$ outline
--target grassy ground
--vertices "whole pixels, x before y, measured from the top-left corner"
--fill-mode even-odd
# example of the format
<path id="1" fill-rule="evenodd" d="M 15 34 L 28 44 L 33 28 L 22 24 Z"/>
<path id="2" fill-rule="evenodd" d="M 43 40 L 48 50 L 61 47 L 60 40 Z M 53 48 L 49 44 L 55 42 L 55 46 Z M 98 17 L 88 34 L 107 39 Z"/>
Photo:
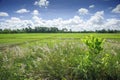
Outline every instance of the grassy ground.
<path id="1" fill-rule="evenodd" d="M 120 51 L 120 34 L 110 34 L 82 33 L 64 33 L 50 34 L 44 33 L 46 34 L 0 34 L 0 80 L 51 80 L 120 80 Z M 84 43 L 83 39 L 87 36 L 88 36 L 92 35 L 96 37 L 98 37 L 92 41 L 90 37 L 85 40 L 91 44 L 89 45 L 88 43 Z M 106 39 L 102 46 L 101 44 L 102 40 L 100 42 L 98 38 L 103 38 Z"/>
<path id="2" fill-rule="evenodd" d="M 22 44 L 26 42 L 33 42 L 38 41 L 43 42 L 41 41 L 45 42 L 43 41 L 48 41 L 48 42 L 52 40 L 65 40 L 66 39 L 71 40 L 75 39 L 73 40 L 77 39 L 75 40 L 80 40 L 80 39 L 85 37 L 86 36 L 93 35 L 97 37 L 108 39 L 117 40 L 115 41 L 120 41 L 120 34 L 119 33 L 117 34 L 110 34 L 106 33 L 108 34 L 103 34 L 89 33 L 59 33 L 55 34 L 51 33 L 50 34 L 46 33 L 42 34 L 43 33 L 39 34 L 40 33 L 36 34 L 32 33 L 33 34 L 0 34 L 0 46 L 2 46 L 14 44 L 20 44 L 21 43 Z"/>

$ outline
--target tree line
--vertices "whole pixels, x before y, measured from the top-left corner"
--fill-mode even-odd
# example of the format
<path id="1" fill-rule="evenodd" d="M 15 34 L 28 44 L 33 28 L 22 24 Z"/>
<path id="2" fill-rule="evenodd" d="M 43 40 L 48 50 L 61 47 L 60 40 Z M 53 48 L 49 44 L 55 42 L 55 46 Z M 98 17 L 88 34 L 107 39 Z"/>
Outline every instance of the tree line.
<path id="1" fill-rule="evenodd" d="M 111 29 L 105 30 L 105 29 L 93 31 L 85 31 L 87 30 L 81 31 L 72 31 L 71 29 L 69 30 L 66 28 L 61 29 L 61 30 L 55 27 L 35 27 L 34 29 L 30 27 L 25 27 L 27 28 L 17 29 L 0 29 L 0 33 L 120 33 L 120 30 L 109 30 Z"/>
<path id="2" fill-rule="evenodd" d="M 34 29 L 30 27 L 25 27 L 27 28 L 17 29 L 0 29 L 0 33 L 54 33 L 61 32 L 65 32 L 65 29 L 59 30 L 58 28 L 54 27 L 48 27 L 50 28 L 46 27 L 35 27 Z"/>

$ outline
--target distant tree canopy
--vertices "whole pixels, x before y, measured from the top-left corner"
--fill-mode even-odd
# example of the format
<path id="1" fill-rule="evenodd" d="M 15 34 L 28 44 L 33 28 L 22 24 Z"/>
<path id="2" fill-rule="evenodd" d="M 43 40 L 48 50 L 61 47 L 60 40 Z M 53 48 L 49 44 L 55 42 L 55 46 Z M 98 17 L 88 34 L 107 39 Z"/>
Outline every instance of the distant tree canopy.
<path id="1" fill-rule="evenodd" d="M 20 29 L 16 29 L 12 30 L 13 29 L 0 29 L 0 33 L 55 33 L 63 31 L 58 29 L 59 28 L 53 27 L 49 27 L 51 28 L 45 27 L 35 27 L 33 30 L 31 27 L 27 27 L 27 28 Z"/>
<path id="2" fill-rule="evenodd" d="M 109 30 L 111 29 L 105 30 L 105 29 L 93 31 L 72 31 L 71 29 L 69 30 L 66 28 L 61 29 L 61 30 L 55 27 L 35 27 L 34 29 L 30 27 L 25 27 L 27 28 L 19 29 L 0 29 L 0 33 L 120 33 L 120 30 Z"/>

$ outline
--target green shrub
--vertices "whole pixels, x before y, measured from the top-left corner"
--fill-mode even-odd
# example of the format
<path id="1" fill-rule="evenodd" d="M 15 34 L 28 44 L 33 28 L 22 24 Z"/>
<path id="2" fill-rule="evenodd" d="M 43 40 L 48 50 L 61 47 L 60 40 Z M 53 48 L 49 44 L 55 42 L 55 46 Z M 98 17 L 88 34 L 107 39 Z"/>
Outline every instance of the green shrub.
<path id="1" fill-rule="evenodd" d="M 83 42 L 89 47 L 89 52 L 92 53 L 99 54 L 103 49 L 103 44 L 105 40 L 100 38 L 97 38 L 93 36 L 87 36 L 84 40 L 83 38 Z"/>

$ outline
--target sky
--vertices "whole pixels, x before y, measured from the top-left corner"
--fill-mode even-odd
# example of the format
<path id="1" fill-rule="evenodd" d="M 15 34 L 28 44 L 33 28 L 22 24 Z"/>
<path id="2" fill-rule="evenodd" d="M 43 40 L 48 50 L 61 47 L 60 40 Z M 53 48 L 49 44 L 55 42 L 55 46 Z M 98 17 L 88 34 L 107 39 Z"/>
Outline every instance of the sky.
<path id="1" fill-rule="evenodd" d="M 30 26 L 33 28 L 38 26 L 45 27 L 56 27 L 60 29 L 64 28 L 71 29 L 74 31 L 85 31 L 83 30 L 92 31 L 105 29 L 108 30 L 108 29 L 115 30 L 120 30 L 120 0 L 0 0 L 0 29 L 21 29 Z"/>

